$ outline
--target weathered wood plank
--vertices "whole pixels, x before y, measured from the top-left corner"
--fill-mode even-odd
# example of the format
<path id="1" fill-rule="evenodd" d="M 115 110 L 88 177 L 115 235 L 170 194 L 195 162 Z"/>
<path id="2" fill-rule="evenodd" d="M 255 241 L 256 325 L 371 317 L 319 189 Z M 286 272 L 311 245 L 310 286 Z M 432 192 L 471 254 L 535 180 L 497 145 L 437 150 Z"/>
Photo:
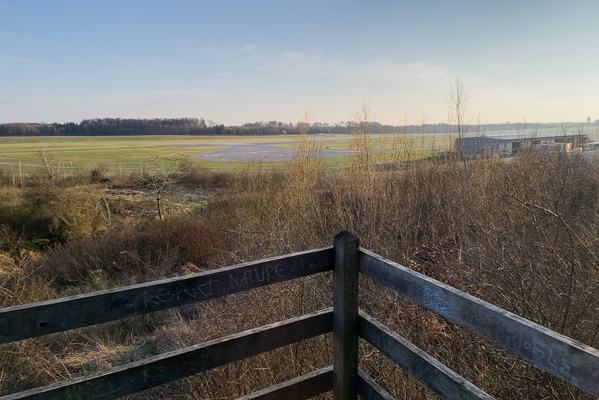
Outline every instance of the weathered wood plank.
<path id="1" fill-rule="evenodd" d="M 357 395 L 358 353 L 358 335 L 357 331 L 358 309 L 359 244 L 358 239 L 345 231 L 337 235 L 334 240 L 335 262 L 333 273 L 333 307 L 334 311 L 333 334 L 333 399 L 338 400 L 355 400 Z"/>
<path id="2" fill-rule="evenodd" d="M 113 399 L 147 389 L 235 361 L 249 357 L 326 333 L 331 332 L 333 325 L 333 313 L 331 308 L 325 310 L 269 325 L 245 331 L 237 334 L 156 356 L 137 362 L 128 364 L 89 378 L 81 378 L 50 385 L 2 397 L 0 400 L 31 399 L 40 400 L 65 399 L 69 400 L 104 399 Z"/>
<path id="3" fill-rule="evenodd" d="M 395 400 L 392 396 L 373 380 L 370 376 L 360 369 L 358 372 L 359 377 L 358 386 L 358 393 L 362 399 L 367 400 Z"/>
<path id="4" fill-rule="evenodd" d="M 482 399 L 489 400 L 493 398 L 425 352 L 375 320 L 367 314 L 360 312 L 359 327 L 359 334 L 363 338 L 433 391 L 443 399 L 478 400 Z"/>
<path id="5" fill-rule="evenodd" d="M 464 327 L 516 355 L 592 395 L 599 397 L 599 350 L 583 344 L 470 295 L 383 258 L 368 251 L 362 250 L 360 271 L 381 285 L 388 287 L 412 300 L 418 304 Z"/>
<path id="6" fill-rule="evenodd" d="M 328 366 L 282 383 L 274 385 L 264 389 L 239 398 L 236 400 L 277 400 L 281 399 L 290 400 L 305 400 L 327 392 L 332 390 L 333 384 L 333 366 Z"/>
<path id="7" fill-rule="evenodd" d="M 267 285 L 317 273 L 332 270 L 334 262 L 332 247 L 303 252 L 226 267 L 215 270 L 153 282 L 36 303 L 9 307 L 0 309 L 0 343 L 5 343 L 110 321 L 180 306 Z"/>

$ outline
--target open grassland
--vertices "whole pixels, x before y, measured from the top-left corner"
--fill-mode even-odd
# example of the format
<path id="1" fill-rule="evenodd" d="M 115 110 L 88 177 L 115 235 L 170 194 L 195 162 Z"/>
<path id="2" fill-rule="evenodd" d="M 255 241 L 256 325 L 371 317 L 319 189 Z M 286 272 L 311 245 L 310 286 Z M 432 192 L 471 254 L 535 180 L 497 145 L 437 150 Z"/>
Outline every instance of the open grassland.
<path id="1" fill-rule="evenodd" d="M 378 134 L 369 136 L 369 141 L 371 144 L 371 150 L 388 150 L 396 148 L 406 149 L 415 148 L 431 150 L 447 150 L 450 146 L 455 136 L 442 134 L 397 134 Z M 328 135 L 326 136 L 315 136 L 314 139 L 323 149 L 346 150 L 352 149 L 352 135 Z M 295 143 L 286 143 L 282 144 L 277 144 L 277 146 L 286 147 L 293 147 Z"/>
<path id="2" fill-rule="evenodd" d="M 271 144 L 275 147 L 293 148 L 301 141 L 298 135 L 258 136 L 203 136 L 153 135 L 151 136 L 72 136 L 0 137 L 0 164 L 42 165 L 49 161 L 56 165 L 90 169 L 100 166 L 109 170 L 138 168 L 156 158 L 171 158 L 186 159 L 191 156 L 231 146 L 241 146 L 249 144 Z M 391 133 L 370 135 L 368 139 L 368 149 L 379 162 L 385 162 L 391 159 L 417 159 L 431 156 L 440 151 L 446 151 L 450 149 L 455 138 L 454 134 L 432 133 L 423 132 L 419 133 Z M 315 135 L 311 138 L 320 150 L 355 151 L 352 147 L 352 135 L 329 134 L 327 135 Z M 245 162 L 193 160 L 196 164 L 213 169 L 234 169 L 242 167 Z M 556 133 L 554 129 L 535 129 L 533 124 L 517 132 L 526 134 L 543 133 Z M 341 156 L 325 160 L 326 166 L 341 166 L 347 164 L 347 157 Z M 513 131 L 488 131 L 471 129 L 465 135 L 516 133 Z M 270 168 L 280 168 L 284 163 L 276 161 L 268 163 Z M 396 155 L 374 155 L 392 152 Z"/>
<path id="3" fill-rule="evenodd" d="M 53 166 L 72 167 L 87 169 L 95 168 L 99 166 L 112 170 L 137 168 L 157 158 L 173 158 L 186 159 L 193 155 L 229 146 L 242 146 L 248 144 L 271 144 L 282 147 L 293 148 L 301 139 L 297 136 L 140 136 L 70 137 L 0 137 L 0 163 L 28 166 L 53 164 Z M 449 144 L 449 137 L 442 135 L 373 135 L 370 144 L 374 152 L 399 152 L 418 157 L 428 156 L 441 149 L 446 149 Z M 328 149 L 332 150 L 351 151 L 351 135 L 346 135 L 313 136 L 314 142 L 320 150 Z M 208 168 L 226 169 L 243 167 L 244 163 L 232 161 L 225 162 L 217 161 L 193 160 L 193 162 Z M 331 167 L 346 164 L 346 157 L 335 157 L 324 162 Z M 272 161 L 270 167 L 281 167 L 284 163 Z M 383 156 L 380 161 L 385 161 L 390 156 Z"/>
<path id="4" fill-rule="evenodd" d="M 131 167 L 139 166 L 140 161 L 158 157 L 187 156 L 219 147 L 210 136 L 199 140 L 195 137 L 167 136 L 119 136 L 95 137 L 87 136 L 85 137 L 20 137 L 0 138 L 0 162 L 32 164 L 39 164 L 43 162 L 41 153 L 46 152 L 64 165 L 75 166 L 84 168 L 99 165 Z"/>

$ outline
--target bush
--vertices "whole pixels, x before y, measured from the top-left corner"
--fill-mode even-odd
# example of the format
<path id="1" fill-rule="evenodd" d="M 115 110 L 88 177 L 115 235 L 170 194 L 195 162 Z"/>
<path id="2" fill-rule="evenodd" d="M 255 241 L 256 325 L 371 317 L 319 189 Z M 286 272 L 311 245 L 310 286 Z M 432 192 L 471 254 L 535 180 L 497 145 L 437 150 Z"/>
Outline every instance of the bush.
<path id="1" fill-rule="evenodd" d="M 141 225 L 109 231 L 104 235 L 63 244 L 52 249 L 37 273 L 52 283 L 57 290 L 81 290 L 77 287 L 83 287 L 87 290 L 98 290 L 110 287 L 159 279 L 169 276 L 192 272 L 208 267 L 210 259 L 223 247 L 223 238 L 219 233 L 208 227 L 198 218 L 187 216 L 183 217 L 164 220 L 151 220 Z"/>

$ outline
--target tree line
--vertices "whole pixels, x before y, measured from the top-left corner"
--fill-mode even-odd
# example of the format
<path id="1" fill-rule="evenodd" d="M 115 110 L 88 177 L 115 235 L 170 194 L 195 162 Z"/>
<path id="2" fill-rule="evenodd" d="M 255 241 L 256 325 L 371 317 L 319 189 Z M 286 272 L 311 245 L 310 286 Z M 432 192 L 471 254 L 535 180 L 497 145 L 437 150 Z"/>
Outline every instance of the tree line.
<path id="1" fill-rule="evenodd" d="M 0 136 L 99 136 L 122 135 L 161 135 L 165 134 L 178 135 L 202 135 L 225 134 L 225 126 L 211 123 L 207 124 L 204 119 L 194 118 L 180 118 L 168 119 L 164 118 L 144 119 L 100 118 L 83 120 L 79 123 L 72 122 L 62 123 L 14 123 L 0 124 Z"/>
<path id="2" fill-rule="evenodd" d="M 102 118 L 84 119 L 79 123 L 72 122 L 62 123 L 10 123 L 0 124 L 0 136 L 104 136 L 117 135 L 121 136 L 134 135 L 275 135 L 294 134 L 298 133 L 300 124 L 287 123 L 276 121 L 268 121 L 250 122 L 237 126 L 227 126 L 202 118 L 164 118 L 142 119 Z M 349 123 L 341 123 L 333 125 L 317 123 L 309 125 L 311 133 L 349 133 Z"/>
<path id="3" fill-rule="evenodd" d="M 409 125 L 401 127 L 381 124 L 373 121 L 366 122 L 344 121 L 332 124 L 320 122 L 309 123 L 301 122 L 295 124 L 276 121 L 267 121 L 249 122 L 242 125 L 227 126 L 202 118 L 165 118 L 143 119 L 99 118 L 83 120 L 79 123 L 72 122 L 64 123 L 10 123 L 0 124 L 0 136 L 86 136 L 169 135 L 274 135 L 297 134 L 301 132 L 307 132 L 311 134 L 349 134 L 357 130 L 375 134 L 404 132 L 409 133 L 421 133 L 425 127 L 427 132 L 448 133 L 448 124 Z"/>
<path id="4" fill-rule="evenodd" d="M 164 118 L 142 119 L 100 118 L 82 120 L 80 123 L 71 122 L 63 123 L 8 123 L 0 124 L 0 136 L 92 136 L 165 135 L 272 135 L 298 134 L 300 132 L 307 132 L 311 134 L 349 134 L 358 130 L 374 134 L 395 133 L 438 133 L 443 134 L 455 132 L 455 125 L 443 123 L 396 126 L 383 124 L 373 121 L 343 121 L 332 124 L 320 122 L 309 123 L 301 122 L 295 124 L 276 121 L 267 121 L 249 122 L 242 125 L 227 126 L 202 118 Z M 557 131 L 572 128 L 571 124 L 537 124 L 527 127 L 520 123 L 508 123 L 501 124 L 489 124 L 482 126 L 466 126 L 460 128 L 467 129 L 469 133 L 483 133 L 487 130 L 494 131 L 498 130 L 507 131 L 533 131 L 540 128 L 555 127 Z M 599 130 L 599 124 L 581 124 L 588 127 Z M 581 129 L 581 125 L 577 124 L 577 129 Z"/>

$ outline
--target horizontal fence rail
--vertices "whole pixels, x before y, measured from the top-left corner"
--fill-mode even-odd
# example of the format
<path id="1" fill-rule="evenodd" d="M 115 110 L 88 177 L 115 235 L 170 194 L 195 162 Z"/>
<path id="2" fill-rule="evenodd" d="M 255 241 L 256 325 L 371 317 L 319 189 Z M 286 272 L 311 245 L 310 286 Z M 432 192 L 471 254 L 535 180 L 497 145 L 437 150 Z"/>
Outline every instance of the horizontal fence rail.
<path id="1" fill-rule="evenodd" d="M 297 400 L 308 399 L 333 390 L 333 365 L 326 367 L 309 373 L 280 384 L 274 385 L 270 387 L 239 398 L 236 400 L 278 400 L 282 399 L 289 400 Z"/>
<path id="2" fill-rule="evenodd" d="M 226 267 L 215 270 L 154 282 L 135 285 L 30 304 L 14 306 L 0 309 L 0 344 L 44 335 L 116 320 L 181 306 L 263 286 L 286 281 L 321 272 L 332 270 L 334 262 L 332 247 L 303 252 Z"/>
<path id="3" fill-rule="evenodd" d="M 363 399 L 372 400 L 394 400 L 394 398 L 369 376 L 363 370 L 359 369 L 358 374 L 358 393 Z"/>
<path id="4" fill-rule="evenodd" d="M 447 285 L 362 249 L 360 260 L 360 272 L 379 284 L 389 288 L 428 309 L 496 344 L 513 354 L 579 388 L 599 398 L 599 351 L 484 301 L 467 294 Z"/>
<path id="5" fill-rule="evenodd" d="M 310 275 L 333 270 L 333 308 L 319 311 L 151 357 L 97 374 L 57 383 L 1 397 L 0 400 L 27 399 L 114 399 L 327 333 L 333 332 L 333 365 L 257 391 L 237 400 L 306 399 L 332 390 L 334 400 L 354 399 L 359 395 L 362 399 L 389 400 L 394 398 L 358 366 L 358 338 L 365 340 L 441 397 L 447 399 L 493 399 L 489 395 L 390 329 L 358 309 L 358 278 L 361 274 L 482 337 L 592 395 L 599 397 L 599 351 L 421 274 L 360 248 L 358 240 L 345 231 L 336 236 L 332 247 L 313 250 L 251 262 L 186 276 L 42 302 L 0 309 L 0 344 L 102 323 L 176 307 Z"/>
<path id="6" fill-rule="evenodd" d="M 311 314 L 242 332 L 237 334 L 152 357 L 116 368 L 96 376 L 76 379 L 22 392 L 2 398 L 2 400 L 26 399 L 31 400 L 54 400 L 67 399 L 71 400 L 104 399 L 113 399 L 134 393 L 226 364 L 266 352 L 332 331 L 332 308 Z"/>
<path id="7" fill-rule="evenodd" d="M 374 319 L 365 313 L 360 312 L 359 327 L 359 335 L 409 373 L 443 398 L 457 398 L 467 400 L 473 400 L 480 399 L 489 400 L 493 398 L 447 367 L 431 356 Z"/>

